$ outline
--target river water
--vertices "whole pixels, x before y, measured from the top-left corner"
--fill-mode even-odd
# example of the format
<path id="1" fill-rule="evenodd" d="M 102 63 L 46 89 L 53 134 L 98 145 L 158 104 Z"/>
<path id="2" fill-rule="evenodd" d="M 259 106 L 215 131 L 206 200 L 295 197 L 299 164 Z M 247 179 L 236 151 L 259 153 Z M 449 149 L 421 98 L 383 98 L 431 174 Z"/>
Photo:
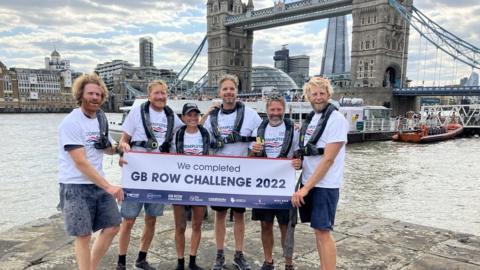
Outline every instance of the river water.
<path id="1" fill-rule="evenodd" d="M 466 138 L 426 145 L 420 145 L 389 142 L 376 142 L 348 145 L 345 177 L 339 208 L 375 216 L 392 218 L 414 223 L 480 235 L 480 138 Z M 66 114 L 0 114 L 1 145 L 0 158 L 0 232 L 36 219 L 50 216 L 57 213 L 56 207 L 58 200 L 57 167 L 57 127 Z M 104 163 L 107 179 L 119 183 L 120 173 L 116 157 L 106 156 Z"/>

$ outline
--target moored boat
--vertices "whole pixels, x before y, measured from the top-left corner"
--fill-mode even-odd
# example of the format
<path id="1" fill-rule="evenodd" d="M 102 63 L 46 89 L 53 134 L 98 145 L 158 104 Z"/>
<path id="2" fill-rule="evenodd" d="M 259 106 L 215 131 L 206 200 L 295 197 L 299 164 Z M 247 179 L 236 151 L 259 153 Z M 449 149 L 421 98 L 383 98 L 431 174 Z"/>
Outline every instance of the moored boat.
<path id="1" fill-rule="evenodd" d="M 451 139 L 459 135 L 463 132 L 463 125 L 453 123 L 449 124 L 445 127 L 430 128 L 424 124 L 419 127 L 412 130 L 401 130 L 391 138 L 395 141 L 416 143 L 429 143 L 447 140 Z"/>

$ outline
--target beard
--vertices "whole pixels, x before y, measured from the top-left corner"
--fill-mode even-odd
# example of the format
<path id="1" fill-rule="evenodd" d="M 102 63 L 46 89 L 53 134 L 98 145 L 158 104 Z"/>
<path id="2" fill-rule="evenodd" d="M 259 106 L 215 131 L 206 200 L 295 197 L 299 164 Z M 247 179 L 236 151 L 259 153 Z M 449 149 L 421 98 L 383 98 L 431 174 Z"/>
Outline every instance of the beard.
<path id="1" fill-rule="evenodd" d="M 316 113 L 319 113 L 323 111 L 326 107 L 328 103 L 313 103 L 312 101 L 311 105 L 313 109 Z"/>
<path id="2" fill-rule="evenodd" d="M 279 126 L 283 121 L 283 116 L 268 116 L 269 122 L 271 126 L 276 127 L 274 126 Z"/>

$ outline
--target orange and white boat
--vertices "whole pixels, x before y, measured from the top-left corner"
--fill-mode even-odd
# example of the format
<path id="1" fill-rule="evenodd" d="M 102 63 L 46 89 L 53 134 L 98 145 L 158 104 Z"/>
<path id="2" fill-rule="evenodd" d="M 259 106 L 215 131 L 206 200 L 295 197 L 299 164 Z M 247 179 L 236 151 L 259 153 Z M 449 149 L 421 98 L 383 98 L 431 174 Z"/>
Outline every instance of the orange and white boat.
<path id="1" fill-rule="evenodd" d="M 417 143 L 429 143 L 451 139 L 459 135 L 463 132 L 463 126 L 455 123 L 451 123 L 444 127 L 439 127 L 431 128 L 424 124 L 420 125 L 420 127 L 412 130 L 400 130 L 391 138 L 395 141 Z"/>

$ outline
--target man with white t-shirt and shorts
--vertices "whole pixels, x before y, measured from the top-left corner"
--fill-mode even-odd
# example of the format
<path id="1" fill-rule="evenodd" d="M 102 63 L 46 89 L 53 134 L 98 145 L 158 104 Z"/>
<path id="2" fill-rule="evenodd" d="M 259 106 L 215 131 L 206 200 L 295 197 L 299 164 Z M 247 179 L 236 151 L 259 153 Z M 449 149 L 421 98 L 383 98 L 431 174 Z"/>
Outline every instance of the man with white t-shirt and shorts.
<path id="1" fill-rule="evenodd" d="M 250 156 L 274 158 L 292 158 L 298 146 L 299 134 L 295 128 L 293 122 L 289 119 L 284 119 L 285 107 L 285 99 L 279 94 L 271 94 L 266 100 L 267 117 L 253 133 L 252 136 L 257 136 L 257 141 L 251 144 L 250 149 L 251 149 Z M 274 270 L 273 253 L 274 238 L 273 231 L 274 219 L 277 218 L 281 234 L 281 243 L 284 250 L 285 264 L 285 270 L 294 270 L 291 254 L 287 254 L 285 247 L 285 243 L 287 232 L 287 228 L 290 218 L 290 209 L 252 209 L 252 220 L 257 220 L 261 222 L 261 236 L 264 254 L 264 261 L 260 270 Z"/>
<path id="2" fill-rule="evenodd" d="M 248 148 L 253 130 L 256 129 L 261 122 L 259 115 L 252 109 L 247 107 L 242 103 L 237 101 L 238 82 L 238 78 L 233 75 L 226 74 L 220 78 L 219 85 L 219 95 L 222 100 L 221 108 L 216 108 L 209 112 L 204 125 L 213 138 L 216 149 L 214 151 L 214 155 L 233 156 L 244 157 L 248 156 Z M 238 208 L 232 207 L 234 222 L 235 254 L 233 263 L 238 269 L 243 270 L 251 269 L 244 256 L 243 251 L 245 232 L 245 222 L 244 218 L 245 208 Z M 224 249 L 224 245 L 226 229 L 226 219 L 228 207 L 219 207 L 213 206 L 212 209 L 216 211 L 215 226 L 215 232 L 217 252 L 216 259 L 214 264 L 211 270 L 221 270 L 225 264 Z"/>
<path id="3" fill-rule="evenodd" d="M 301 188 L 292 195 L 292 206 L 299 207 L 301 222 L 309 222 L 315 233 L 317 249 L 321 264 L 321 270 L 332 270 L 336 268 L 336 245 L 331 233 L 333 229 L 340 188 L 342 184 L 345 160 L 345 147 L 349 125 L 345 118 L 329 101 L 333 93 L 332 87 L 328 79 L 313 76 L 304 86 L 304 95 L 311 104 L 313 110 L 304 122 L 300 131 L 299 153 L 303 158 L 303 162 L 297 159 L 292 162 L 296 169 L 303 167 Z"/>
<path id="4" fill-rule="evenodd" d="M 112 185 L 105 179 L 102 167 L 104 153 L 113 154 L 117 148 L 112 147 L 111 140 L 108 135 L 108 122 L 103 112 L 100 108 L 108 96 L 108 91 L 101 78 L 94 74 L 85 74 L 76 79 L 72 88 L 72 93 L 80 107 L 75 109 L 63 119 L 59 127 L 59 163 L 60 207 L 63 213 L 65 228 L 68 234 L 75 237 L 75 252 L 78 268 L 82 270 L 96 269 L 101 259 L 108 249 L 114 237 L 118 232 L 121 219 L 115 200 L 123 201 L 123 192 L 121 187 Z M 90 244 L 92 232 L 100 230 L 91 249 Z"/>
<path id="5" fill-rule="evenodd" d="M 161 152 L 170 152 L 172 145 L 173 136 L 176 130 L 183 125 L 183 124 L 176 114 L 167 106 L 168 88 L 167 84 L 161 80 L 154 80 L 148 86 L 148 101 L 139 106 L 132 108 L 122 125 L 122 134 L 119 145 L 120 149 L 125 152 L 131 149 L 136 151 Z M 125 201 L 121 206 L 121 213 L 123 220 L 120 230 L 119 241 L 119 255 L 116 270 L 122 270 L 126 269 L 126 255 L 130 239 L 131 231 L 140 212 L 144 207 L 145 213 L 145 225 L 142 234 L 139 253 L 135 263 L 136 268 L 154 270 L 155 268 L 149 265 L 146 259 L 147 253 L 154 235 L 155 229 L 156 218 L 163 215 L 164 204 L 154 203 L 146 203 L 129 201 Z M 120 166 L 128 163 L 121 157 Z"/>

